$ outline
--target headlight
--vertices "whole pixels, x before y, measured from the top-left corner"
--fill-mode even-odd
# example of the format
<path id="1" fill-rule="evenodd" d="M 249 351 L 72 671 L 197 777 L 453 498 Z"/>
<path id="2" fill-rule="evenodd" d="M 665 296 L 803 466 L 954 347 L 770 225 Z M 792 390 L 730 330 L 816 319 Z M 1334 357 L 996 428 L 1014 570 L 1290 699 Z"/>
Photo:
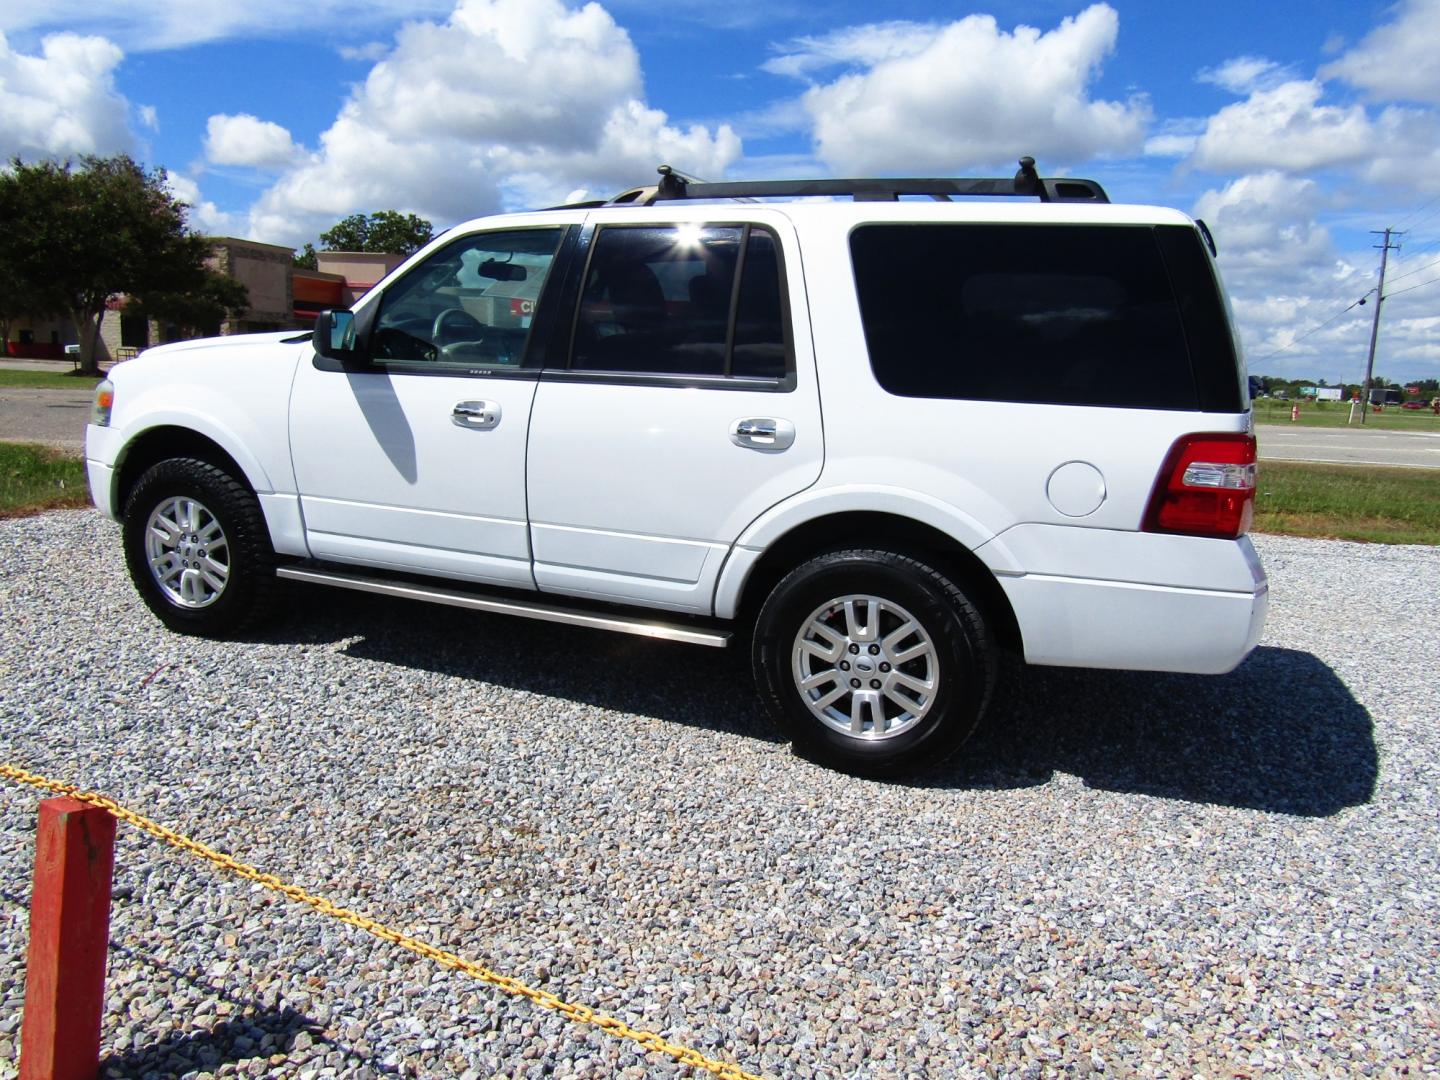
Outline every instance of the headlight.
<path id="1" fill-rule="evenodd" d="M 97 426 L 109 426 L 114 400 L 114 387 L 110 380 L 106 379 L 99 382 L 96 387 L 91 422 Z"/>

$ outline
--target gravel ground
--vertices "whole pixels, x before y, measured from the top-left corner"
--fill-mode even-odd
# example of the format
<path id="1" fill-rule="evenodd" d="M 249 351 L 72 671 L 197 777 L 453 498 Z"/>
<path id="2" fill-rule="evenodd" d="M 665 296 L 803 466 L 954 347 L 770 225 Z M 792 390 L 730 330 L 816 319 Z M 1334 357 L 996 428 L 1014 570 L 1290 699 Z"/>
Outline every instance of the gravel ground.
<path id="1" fill-rule="evenodd" d="M 516 976 L 768 1075 L 792 1077 L 1415 1075 L 1440 1071 L 1440 809 L 1439 550 L 1258 537 L 1272 581 L 1272 614 L 1263 647 L 1232 676 L 1211 678 L 1039 669 L 1025 673 L 963 761 L 911 785 L 854 780 L 795 759 L 762 720 L 748 680 L 727 654 L 331 592 L 295 590 L 292 612 L 260 641 L 224 645 L 169 635 L 141 607 L 123 573 L 115 525 L 85 510 L 0 523 L 0 759 L 109 792 L 127 805 L 303 885 Z M 103 1050 L 106 1076 L 669 1076 L 684 1070 L 220 875 L 121 827 Z M 35 793 L 4 786 L 0 802 L 0 1073 L 18 1046 Z"/>

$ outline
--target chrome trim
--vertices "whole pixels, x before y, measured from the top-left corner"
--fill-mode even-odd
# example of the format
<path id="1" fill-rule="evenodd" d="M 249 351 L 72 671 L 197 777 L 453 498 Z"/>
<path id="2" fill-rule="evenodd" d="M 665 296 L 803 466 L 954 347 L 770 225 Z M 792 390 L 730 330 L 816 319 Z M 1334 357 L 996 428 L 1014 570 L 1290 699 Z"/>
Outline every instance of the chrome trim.
<path id="1" fill-rule="evenodd" d="M 498 426 L 501 416 L 501 408 L 498 403 L 487 400 L 470 400 L 457 402 L 453 408 L 451 418 L 453 424 L 460 427 L 478 430 L 490 430 Z"/>
<path id="2" fill-rule="evenodd" d="M 608 615 L 523 601 L 481 596 L 435 586 L 426 586 L 299 567 L 281 566 L 275 571 L 279 578 L 454 606 L 488 613 L 514 616 L 718 648 L 727 648 L 732 635 L 727 631 L 709 631 L 622 615 Z"/>

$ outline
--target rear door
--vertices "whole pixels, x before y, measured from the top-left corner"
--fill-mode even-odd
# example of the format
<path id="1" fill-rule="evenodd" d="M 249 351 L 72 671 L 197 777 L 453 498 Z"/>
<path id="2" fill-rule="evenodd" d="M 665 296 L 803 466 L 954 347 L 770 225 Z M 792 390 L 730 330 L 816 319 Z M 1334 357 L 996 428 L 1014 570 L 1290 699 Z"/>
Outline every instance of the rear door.
<path id="1" fill-rule="evenodd" d="M 528 489 L 535 579 L 542 591 L 632 602 L 703 614 L 712 612 L 715 581 L 730 547 L 745 527 L 767 508 L 814 483 L 821 470 L 824 442 L 797 237 L 781 213 L 752 209 L 740 220 L 725 215 L 731 207 L 684 207 L 668 220 L 603 212 L 592 217 L 582 238 L 581 269 L 564 310 L 573 312 L 571 330 L 540 377 L 531 422 Z"/>

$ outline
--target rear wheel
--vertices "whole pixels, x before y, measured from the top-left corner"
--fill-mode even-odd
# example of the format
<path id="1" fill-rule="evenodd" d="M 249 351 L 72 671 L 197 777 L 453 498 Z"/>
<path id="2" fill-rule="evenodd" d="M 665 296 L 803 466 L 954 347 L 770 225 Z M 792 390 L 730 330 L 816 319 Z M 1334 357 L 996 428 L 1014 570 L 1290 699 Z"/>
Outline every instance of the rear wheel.
<path id="1" fill-rule="evenodd" d="M 124 547 L 130 575 L 146 604 L 170 629 L 203 636 L 227 638 L 250 628 L 271 611 L 275 589 L 274 554 L 259 503 L 246 485 L 224 469 L 196 458 L 175 458 L 159 462 L 144 473 L 128 495 L 124 513 Z"/>
<path id="2" fill-rule="evenodd" d="M 889 551 L 862 549 L 826 553 L 798 567 L 777 585 L 761 609 L 752 646 L 752 659 L 758 685 L 769 709 L 801 753 L 835 767 L 862 774 L 888 774 L 938 763 L 957 749 L 973 731 L 987 705 L 995 680 L 997 653 L 979 610 L 946 574 L 914 558 Z"/>

